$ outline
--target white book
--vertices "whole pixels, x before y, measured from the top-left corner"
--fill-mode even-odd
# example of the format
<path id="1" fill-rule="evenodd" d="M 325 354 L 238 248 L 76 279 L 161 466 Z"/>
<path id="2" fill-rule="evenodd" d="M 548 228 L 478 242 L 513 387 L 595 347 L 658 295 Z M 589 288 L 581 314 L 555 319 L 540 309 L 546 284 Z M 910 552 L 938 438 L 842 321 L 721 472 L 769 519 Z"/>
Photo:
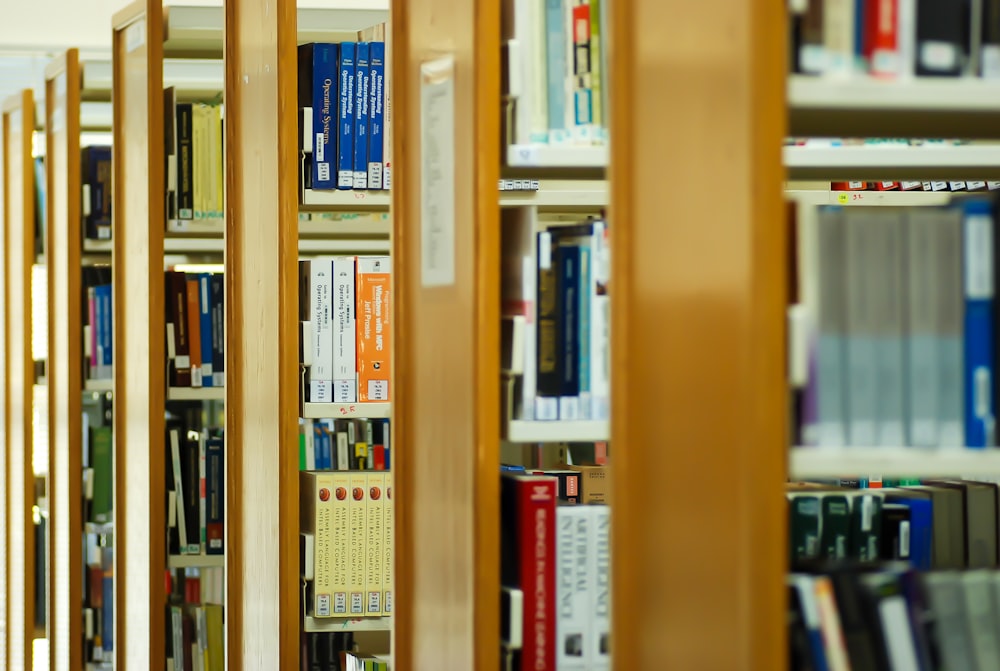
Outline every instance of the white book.
<path id="1" fill-rule="evenodd" d="M 591 270 L 590 347 L 590 418 L 596 420 L 606 420 L 610 418 L 610 378 L 611 372 L 610 349 L 610 300 L 608 289 L 610 278 L 611 251 L 609 245 L 607 223 L 603 221 L 594 221 L 590 256 Z"/>
<path id="2" fill-rule="evenodd" d="M 170 444 L 172 463 L 174 474 L 174 489 L 176 494 L 177 514 L 177 520 L 179 532 L 179 547 L 181 554 L 187 554 L 189 541 L 187 537 L 187 530 L 183 491 L 183 480 L 181 468 L 180 441 L 179 430 L 170 430 Z"/>
<path id="3" fill-rule="evenodd" d="M 955 448 L 965 446 L 964 413 L 964 280 L 962 212 L 956 209 L 938 209 L 939 219 L 935 228 L 938 237 L 936 247 L 938 272 L 936 276 L 938 320 L 936 331 L 938 338 L 939 376 L 939 446 Z"/>
<path id="4" fill-rule="evenodd" d="M 848 430 L 848 444 L 855 446 L 874 446 L 877 440 L 878 379 L 876 374 L 878 354 L 877 342 L 877 325 L 879 318 L 877 306 L 872 294 L 877 278 L 873 270 L 879 260 L 874 245 L 877 236 L 873 234 L 873 213 L 859 209 L 848 212 L 845 221 L 847 249 L 846 256 L 847 319 L 846 374 Z"/>
<path id="5" fill-rule="evenodd" d="M 839 76 L 849 76 L 854 69 L 855 0 L 825 0 L 823 4 L 823 20 L 824 42 L 827 52 L 827 74 Z"/>
<path id="6" fill-rule="evenodd" d="M 936 280 L 938 276 L 935 226 L 939 215 L 936 211 L 926 208 L 912 208 L 907 212 L 906 231 L 906 243 L 908 250 L 907 275 L 908 291 L 906 303 L 906 333 L 907 337 L 908 411 L 907 444 L 916 447 L 935 447 L 939 444 L 938 431 L 940 372 L 938 339 L 936 333 L 938 313 Z"/>
<path id="7" fill-rule="evenodd" d="M 872 217 L 870 232 L 873 245 L 868 261 L 872 265 L 869 270 L 875 281 L 869 294 L 875 316 L 874 329 L 878 385 L 876 431 L 875 445 L 890 447 L 906 444 L 906 408 L 904 392 L 905 378 L 904 306 L 908 287 L 904 282 L 903 257 L 905 252 L 902 214 L 893 208 L 881 208 Z"/>
<path id="8" fill-rule="evenodd" d="M 355 291 L 355 257 L 336 257 L 333 261 L 332 308 L 333 364 L 333 403 L 353 403 L 357 401 L 356 318 Z"/>
<path id="9" fill-rule="evenodd" d="M 611 668 L 609 640 L 611 627 L 610 616 L 611 601 L 610 546 L 610 514 L 609 507 L 605 505 L 584 506 L 591 512 L 591 570 L 592 582 L 591 633 L 589 644 L 591 648 L 587 657 L 591 660 L 589 668 L 593 671 L 604 671 Z"/>
<path id="10" fill-rule="evenodd" d="M 308 275 L 309 280 L 308 295 L 309 323 L 311 327 L 312 364 L 309 371 L 309 389 L 311 402 L 320 403 L 333 403 L 333 306 L 332 289 L 333 263 L 330 258 L 316 258 L 303 263 L 302 275 Z"/>
<path id="11" fill-rule="evenodd" d="M 571 671 L 589 668 L 590 658 L 596 651 L 588 643 L 593 633 L 590 626 L 589 609 L 593 596 L 591 592 L 593 588 L 588 567 L 588 559 L 592 551 L 590 527 L 594 516 L 586 505 L 562 505 L 556 508 L 556 663 L 558 671 Z"/>

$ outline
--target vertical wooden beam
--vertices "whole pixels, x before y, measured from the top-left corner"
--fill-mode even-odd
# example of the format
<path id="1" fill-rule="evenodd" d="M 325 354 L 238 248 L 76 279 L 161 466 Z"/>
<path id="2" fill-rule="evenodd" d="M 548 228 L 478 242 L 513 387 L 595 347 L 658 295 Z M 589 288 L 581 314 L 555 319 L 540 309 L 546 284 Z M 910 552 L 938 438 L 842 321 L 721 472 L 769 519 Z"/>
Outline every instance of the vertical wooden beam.
<path id="1" fill-rule="evenodd" d="M 163 250 L 165 207 L 163 92 L 163 9 L 159 0 L 142 0 L 114 16 L 113 177 L 113 309 L 115 473 L 115 651 L 118 669 L 148 668 L 165 660 L 165 621 L 166 519 L 164 462 L 165 438 L 165 312 Z"/>
<path id="2" fill-rule="evenodd" d="M 226 243 L 227 513 L 226 536 L 228 589 L 227 612 L 229 668 L 259 671 L 292 671 L 299 668 L 298 465 L 295 450 L 298 412 L 297 191 L 298 185 L 296 20 L 295 3 L 264 0 L 226 2 L 225 82 L 227 170 Z"/>
<path id="3" fill-rule="evenodd" d="M 783 578 L 785 541 L 782 487 L 787 446 L 784 372 L 785 228 L 783 223 L 781 146 L 785 128 L 784 92 L 786 23 L 783 3 L 766 0 L 728 0 L 703 4 L 674 0 L 625 0 L 611 3 L 611 94 L 612 402 L 612 567 L 614 668 L 738 669 L 777 670 L 786 667 Z"/>
<path id="4" fill-rule="evenodd" d="M 49 446 L 49 538 L 50 572 L 49 609 L 51 624 L 49 628 L 50 670 L 55 671 L 80 671 L 83 667 L 82 509 L 82 388 L 81 207 L 80 96 L 81 74 L 77 49 L 69 49 L 46 68 L 46 147 L 48 239 L 47 249 L 49 317 L 48 340 Z"/>
<path id="5" fill-rule="evenodd" d="M 34 236 L 35 220 L 34 169 L 32 155 L 32 137 L 35 126 L 34 96 L 29 88 L 9 98 L 3 103 L 4 196 L 6 267 L 6 293 L 7 373 L 6 377 L 7 429 L 7 633 L 7 668 L 11 671 L 29 671 L 32 667 L 32 643 L 35 631 L 34 618 L 35 581 L 34 577 L 35 545 L 33 515 L 34 489 L 32 414 L 34 367 L 32 356 L 31 269 L 35 259 Z"/>
<path id="6" fill-rule="evenodd" d="M 394 129 L 393 240 L 396 331 L 394 373 L 393 444 L 404 446 L 393 456 L 396 486 L 395 621 L 394 654 L 398 668 L 496 669 L 499 652 L 499 386 L 499 209 L 497 190 L 500 162 L 500 3 L 495 0 L 456 3 L 445 0 L 394 0 L 392 4 L 392 109 Z M 452 286 L 423 287 L 421 271 L 421 64 L 446 54 L 454 57 L 455 280 Z"/>

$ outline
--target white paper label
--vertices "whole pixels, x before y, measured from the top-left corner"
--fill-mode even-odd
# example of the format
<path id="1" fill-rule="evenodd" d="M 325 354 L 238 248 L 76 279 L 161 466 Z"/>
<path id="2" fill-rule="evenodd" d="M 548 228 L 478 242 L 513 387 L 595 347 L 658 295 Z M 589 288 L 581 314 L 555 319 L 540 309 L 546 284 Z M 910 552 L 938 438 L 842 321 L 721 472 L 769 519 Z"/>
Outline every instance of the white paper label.
<path id="1" fill-rule="evenodd" d="M 140 19 L 128 27 L 125 32 L 126 51 L 131 52 L 145 44 L 146 24 L 145 19 Z"/>
<path id="2" fill-rule="evenodd" d="M 422 283 L 424 287 L 452 286 L 455 281 L 455 177 L 454 106 L 454 59 L 450 56 L 421 65 L 421 242 Z"/>
<path id="3" fill-rule="evenodd" d="M 924 41 L 920 46 L 920 62 L 926 69 L 943 71 L 955 69 L 957 63 L 958 55 L 957 48 L 952 44 L 947 42 L 933 41 Z"/>
<path id="4" fill-rule="evenodd" d="M 899 543 L 899 556 L 902 560 L 910 557 L 910 522 L 905 520 L 900 522 Z"/>

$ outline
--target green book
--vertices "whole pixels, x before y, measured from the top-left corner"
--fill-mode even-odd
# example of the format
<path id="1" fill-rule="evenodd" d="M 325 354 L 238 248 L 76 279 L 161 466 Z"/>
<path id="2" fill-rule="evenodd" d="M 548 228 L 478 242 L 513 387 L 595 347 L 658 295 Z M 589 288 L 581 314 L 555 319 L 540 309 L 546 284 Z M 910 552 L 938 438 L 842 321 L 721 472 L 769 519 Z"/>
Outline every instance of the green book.
<path id="1" fill-rule="evenodd" d="M 91 510 L 91 522 L 99 524 L 106 524 L 112 522 L 113 508 L 113 452 L 112 429 L 108 427 L 99 427 L 94 430 L 93 435 L 91 463 L 94 469 L 93 484 L 93 498 Z"/>
<path id="2" fill-rule="evenodd" d="M 849 542 L 851 525 L 851 507 L 847 496 L 842 494 L 825 494 L 821 502 L 821 528 L 820 551 L 823 558 L 830 559 L 845 559 L 848 555 Z"/>
<path id="3" fill-rule="evenodd" d="M 796 493 L 789 495 L 789 522 L 791 561 L 793 565 L 797 560 L 817 558 L 819 551 L 820 529 L 820 499 L 817 495 Z"/>

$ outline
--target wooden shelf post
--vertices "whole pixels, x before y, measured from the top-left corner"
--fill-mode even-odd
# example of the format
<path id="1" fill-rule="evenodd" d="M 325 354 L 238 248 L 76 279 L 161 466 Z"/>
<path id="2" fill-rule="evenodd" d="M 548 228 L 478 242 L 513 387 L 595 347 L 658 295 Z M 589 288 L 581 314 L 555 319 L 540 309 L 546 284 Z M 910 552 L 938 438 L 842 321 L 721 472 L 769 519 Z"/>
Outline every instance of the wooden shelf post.
<path id="1" fill-rule="evenodd" d="M 500 218 L 497 186 L 500 170 L 500 3 L 496 0 L 456 3 L 445 0 L 393 0 L 391 39 L 393 151 L 393 186 L 392 195 L 395 333 L 393 432 L 395 486 L 395 665 L 402 670 L 436 666 L 467 669 L 496 669 L 499 650 L 500 573 L 499 569 L 500 311 Z M 421 64 L 447 55 L 453 57 L 454 155 L 440 157 L 454 164 L 454 240 L 444 240 L 446 262 L 454 260 L 454 280 L 446 286 L 422 286 L 422 227 L 433 223 L 421 219 L 421 163 L 427 149 L 421 146 Z"/>
<path id="2" fill-rule="evenodd" d="M 32 412 L 33 402 L 34 363 L 32 357 L 31 268 L 34 262 L 35 199 L 32 138 L 35 127 L 35 105 L 32 90 L 27 89 L 3 102 L 4 192 L 6 280 L 5 320 L 6 334 L 6 485 L 7 505 L 6 528 L 7 537 L 6 606 L 7 647 L 6 668 L 12 671 L 26 671 L 32 669 L 32 643 L 35 631 L 34 621 L 35 585 L 34 577 L 35 547 L 33 515 L 34 489 Z"/>
<path id="3" fill-rule="evenodd" d="M 146 668 L 165 659 L 165 587 L 166 554 L 165 453 L 165 305 L 163 268 L 165 213 L 163 90 L 163 8 L 159 0 L 141 0 L 114 15 L 113 66 L 114 97 L 113 124 L 113 299 L 115 491 L 115 652 L 118 669 Z"/>
<path id="4" fill-rule="evenodd" d="M 786 664 L 784 583 L 786 535 L 783 490 L 787 445 L 784 323 L 786 266 L 781 148 L 786 127 L 784 107 L 786 22 L 783 3 L 761 0 L 693 3 L 676 0 L 625 0 L 611 3 L 611 181 L 612 317 L 612 648 L 615 668 L 736 669 L 784 669 Z"/>
<path id="5" fill-rule="evenodd" d="M 49 545 L 50 567 L 49 612 L 49 668 L 53 671 L 81 671 L 83 664 L 83 552 L 80 536 L 83 528 L 82 509 L 82 344 L 83 338 L 81 298 L 81 159 L 80 136 L 81 78 L 78 50 L 70 49 L 50 63 L 46 70 L 46 121 L 48 317 L 49 325 L 47 369 L 49 402 Z"/>

